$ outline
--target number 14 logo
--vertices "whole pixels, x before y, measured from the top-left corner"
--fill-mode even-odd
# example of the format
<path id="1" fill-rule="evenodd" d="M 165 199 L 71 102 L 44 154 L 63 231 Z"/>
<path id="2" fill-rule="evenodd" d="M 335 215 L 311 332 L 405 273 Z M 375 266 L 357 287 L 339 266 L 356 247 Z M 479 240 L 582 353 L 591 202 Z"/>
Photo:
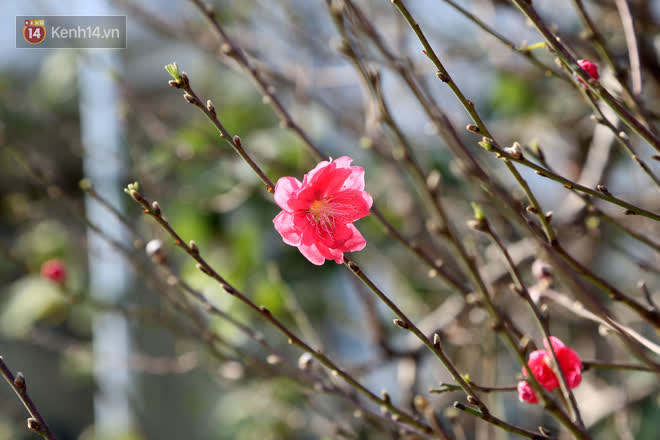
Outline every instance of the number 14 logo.
<path id="1" fill-rule="evenodd" d="M 31 44 L 38 44 L 42 42 L 46 38 L 45 20 L 25 20 L 24 23 L 23 35 L 25 40 Z"/>

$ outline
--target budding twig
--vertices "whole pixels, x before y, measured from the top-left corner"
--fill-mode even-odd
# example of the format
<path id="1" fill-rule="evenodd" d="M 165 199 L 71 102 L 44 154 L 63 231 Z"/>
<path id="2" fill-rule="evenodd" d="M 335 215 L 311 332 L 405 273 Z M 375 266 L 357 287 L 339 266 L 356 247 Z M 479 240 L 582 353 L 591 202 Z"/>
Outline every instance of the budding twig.
<path id="1" fill-rule="evenodd" d="M 26 420 L 28 428 L 45 439 L 54 440 L 56 439 L 45 420 L 40 413 L 29 395 L 27 391 L 27 385 L 23 374 L 19 372 L 15 377 L 4 361 L 3 357 L 0 355 L 0 372 L 10 386 L 14 391 L 29 413 L 31 417 Z"/>

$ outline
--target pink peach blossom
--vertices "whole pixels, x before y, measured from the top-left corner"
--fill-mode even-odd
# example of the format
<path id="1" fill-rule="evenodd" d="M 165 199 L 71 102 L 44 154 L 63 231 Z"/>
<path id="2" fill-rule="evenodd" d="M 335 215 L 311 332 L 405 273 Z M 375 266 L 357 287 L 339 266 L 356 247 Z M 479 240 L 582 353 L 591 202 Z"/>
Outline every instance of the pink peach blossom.
<path id="1" fill-rule="evenodd" d="M 559 386 L 558 380 L 550 365 L 550 355 L 544 350 L 536 350 L 531 352 L 528 359 L 528 365 L 534 376 L 541 386 L 542 386 L 549 391 L 552 391 Z M 526 378 L 528 376 L 527 369 L 523 367 L 522 371 Z"/>
<path id="2" fill-rule="evenodd" d="M 41 276 L 46 279 L 58 284 L 63 284 L 66 280 L 67 273 L 65 264 L 62 260 L 56 259 L 52 259 L 43 263 L 41 267 Z"/>
<path id="3" fill-rule="evenodd" d="M 581 377 L 582 363 L 580 358 L 575 351 L 568 347 L 558 338 L 550 336 L 550 342 L 559 362 L 561 370 L 567 382 L 568 387 L 572 389 L 578 386 L 581 382 Z M 547 340 L 544 340 L 544 345 L 548 351 L 548 355 L 552 355 L 549 352 L 549 348 Z"/>
<path id="4" fill-rule="evenodd" d="M 588 73 L 591 77 L 595 79 L 599 79 L 599 75 L 598 68 L 596 64 L 588 60 L 579 59 L 581 60 L 577 60 L 578 65 Z M 578 77 L 579 82 L 586 88 L 587 87 L 583 80 Z"/>
<path id="5" fill-rule="evenodd" d="M 570 389 L 577 387 L 581 382 L 582 361 L 576 352 L 567 346 L 558 338 L 550 335 L 549 340 L 544 340 L 544 345 L 547 350 L 536 350 L 530 353 L 528 360 L 528 365 L 539 384 L 549 391 L 552 391 L 559 386 L 559 380 L 552 368 L 552 355 L 550 351 L 550 343 L 558 359 L 560 368 Z M 526 378 L 528 376 L 527 370 L 523 367 L 522 371 Z"/>
<path id="6" fill-rule="evenodd" d="M 533 404 L 538 402 L 538 398 L 532 387 L 530 386 L 528 382 L 524 381 L 519 381 L 517 387 L 519 399 L 521 402 L 525 402 Z"/>
<path id="7" fill-rule="evenodd" d="M 366 241 L 352 222 L 368 215 L 373 202 L 372 197 L 364 189 L 364 168 L 350 165 L 352 158 L 345 156 L 334 160 L 320 162 L 316 167 L 304 176 L 303 183 L 293 177 L 281 177 L 276 184 L 274 198 L 282 210 L 273 220 L 275 228 L 281 235 L 285 243 L 297 247 L 304 256 L 315 265 L 322 265 L 327 258 L 342 264 L 344 260 L 344 252 L 359 251 L 365 247 Z"/>

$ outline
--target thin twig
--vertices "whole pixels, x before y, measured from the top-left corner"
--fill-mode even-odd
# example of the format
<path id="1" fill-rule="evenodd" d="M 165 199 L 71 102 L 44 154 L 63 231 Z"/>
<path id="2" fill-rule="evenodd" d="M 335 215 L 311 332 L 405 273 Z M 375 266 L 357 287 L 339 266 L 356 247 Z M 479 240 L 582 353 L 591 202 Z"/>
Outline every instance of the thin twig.
<path id="1" fill-rule="evenodd" d="M 650 144 L 655 150 L 660 151 L 660 139 L 646 126 L 642 123 L 626 108 L 603 87 L 599 81 L 591 78 L 587 72 L 578 65 L 577 61 L 566 48 L 552 32 L 538 14 L 530 2 L 526 0 L 511 0 L 533 24 L 550 45 L 555 51 L 565 65 L 574 73 L 595 93 L 608 105 L 614 110 L 624 123 Z"/>
<path id="2" fill-rule="evenodd" d="M 29 395 L 27 391 L 27 386 L 25 378 L 20 371 L 15 377 L 6 364 L 2 356 L 0 356 L 0 372 L 10 386 L 14 391 L 29 413 L 31 417 L 27 419 L 27 424 L 28 428 L 45 439 L 55 440 L 56 438 Z"/>
<path id="3" fill-rule="evenodd" d="M 535 440 L 550 439 L 551 437 L 545 435 L 537 432 L 529 431 L 508 423 L 489 414 L 481 412 L 473 408 L 468 407 L 456 401 L 453 406 L 457 409 L 477 417 L 506 431 L 527 438 Z"/>
<path id="4" fill-rule="evenodd" d="M 154 210 L 151 203 L 133 187 L 129 189 L 131 197 L 143 207 L 145 213 L 150 216 L 174 239 L 176 244 L 197 261 L 199 270 L 219 283 L 226 293 L 236 298 L 265 319 L 286 336 L 291 344 L 296 345 L 313 356 L 321 363 L 375 403 L 384 406 L 389 410 L 400 417 L 400 420 L 408 425 L 429 435 L 433 433 L 433 429 L 429 426 L 416 420 L 415 418 L 396 407 L 390 402 L 382 399 L 370 391 L 344 370 L 332 361 L 325 355 L 311 347 L 298 337 L 266 308 L 256 304 L 230 284 L 212 268 L 201 255 L 199 251 L 186 244 L 164 217 L 161 210 Z"/>

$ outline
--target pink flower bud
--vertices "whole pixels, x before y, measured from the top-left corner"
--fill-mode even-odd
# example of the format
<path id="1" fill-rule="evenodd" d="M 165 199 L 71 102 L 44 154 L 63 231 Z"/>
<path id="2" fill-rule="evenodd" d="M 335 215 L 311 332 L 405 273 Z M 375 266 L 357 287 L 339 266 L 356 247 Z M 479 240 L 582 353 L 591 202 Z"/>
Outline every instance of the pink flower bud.
<path id="1" fill-rule="evenodd" d="M 65 263 L 61 260 L 57 259 L 53 259 L 47 261 L 42 264 L 41 269 L 41 276 L 46 279 L 58 284 L 63 284 L 66 280 L 67 275 Z"/>
<path id="2" fill-rule="evenodd" d="M 517 387 L 519 400 L 522 402 L 526 402 L 532 404 L 538 403 L 538 398 L 532 387 L 530 386 L 528 382 L 524 381 L 519 381 Z"/>
<path id="3" fill-rule="evenodd" d="M 577 61 L 579 66 L 583 69 L 594 79 L 599 79 L 598 68 L 596 64 L 588 60 L 581 59 Z M 583 80 L 578 77 L 579 82 L 585 87 L 587 87 Z"/>

